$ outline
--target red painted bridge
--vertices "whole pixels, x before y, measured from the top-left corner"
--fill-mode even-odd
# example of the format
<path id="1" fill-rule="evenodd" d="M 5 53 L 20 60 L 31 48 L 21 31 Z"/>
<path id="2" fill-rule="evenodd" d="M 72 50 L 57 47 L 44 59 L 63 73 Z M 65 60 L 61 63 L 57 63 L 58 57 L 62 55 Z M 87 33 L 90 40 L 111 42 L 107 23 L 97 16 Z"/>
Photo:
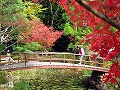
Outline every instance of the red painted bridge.
<path id="1" fill-rule="evenodd" d="M 31 69 L 48 68 L 77 68 L 91 70 L 95 70 L 104 72 L 108 72 L 108 68 L 105 68 L 104 65 L 105 59 L 100 57 L 98 57 L 95 59 L 93 61 L 90 55 L 84 55 L 83 60 L 80 61 L 79 58 L 80 54 L 67 53 L 53 52 L 29 52 L 31 53 L 25 52 L 27 53 L 14 53 L 10 56 L 1 55 L 0 58 L 0 69 L 3 70 L 11 71 L 14 70 Z M 2 60 L 6 58 L 4 57 L 11 57 L 16 61 L 14 62 L 6 62 L 5 59 L 3 64 Z"/>

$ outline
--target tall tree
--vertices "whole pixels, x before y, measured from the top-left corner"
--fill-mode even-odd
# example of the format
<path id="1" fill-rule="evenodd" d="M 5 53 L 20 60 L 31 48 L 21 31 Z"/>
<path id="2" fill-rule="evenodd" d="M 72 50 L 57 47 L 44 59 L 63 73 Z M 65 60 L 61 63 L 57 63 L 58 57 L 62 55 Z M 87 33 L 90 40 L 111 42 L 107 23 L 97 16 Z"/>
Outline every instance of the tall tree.
<path id="1" fill-rule="evenodd" d="M 15 30 L 16 29 L 16 25 L 15 27 L 14 24 L 17 20 L 25 18 L 23 17 L 25 16 L 19 13 L 25 9 L 25 4 L 21 1 L 23 0 L 11 0 L 13 1 L 9 0 L 1 0 L 1 5 L 0 3 L 1 7 L 0 9 L 1 9 L 0 17 L 1 15 L 1 25 L 0 29 L 1 27 L 0 32 L 0 44 L 2 44 L 5 39 L 9 37 L 10 37 L 11 32 Z"/>
<path id="2" fill-rule="evenodd" d="M 48 9 L 43 12 L 38 14 L 37 15 L 46 26 L 52 26 L 57 30 L 63 30 L 64 25 L 67 21 L 64 17 L 65 12 L 63 8 L 58 5 L 58 3 L 55 3 L 50 0 L 39 0 L 39 2 L 38 0 L 39 4 L 43 5 L 44 8 L 46 8 Z"/>
<path id="3" fill-rule="evenodd" d="M 39 19 L 33 19 L 35 20 L 28 21 L 28 25 L 27 29 L 29 27 L 28 31 L 26 31 L 20 35 L 22 39 L 23 38 L 24 38 L 23 41 L 24 42 L 38 42 L 41 46 L 42 44 L 43 49 L 44 47 L 45 49 L 53 46 L 55 41 L 62 35 L 62 32 L 56 31 L 54 31 L 53 27 L 49 27 L 45 26 L 42 22 L 41 23 Z"/>
<path id="4" fill-rule="evenodd" d="M 18 42 L 16 41 L 20 41 L 18 40 L 22 38 L 18 38 L 18 34 L 19 34 L 24 30 L 25 30 L 27 22 L 32 19 L 37 18 L 36 15 L 44 10 L 46 10 L 46 8 L 42 8 L 42 5 L 40 5 L 36 3 L 28 2 L 25 0 L 2 0 L 0 6 L 1 4 L 1 14 L 0 12 L 1 18 L 1 22 L 0 26 L 1 25 L 0 29 L 1 27 L 0 34 L 0 45 L 2 45 L 5 40 L 9 37 L 11 37 L 13 41 L 14 38 L 15 43 L 12 44 L 12 45 L 16 43 Z M 0 52 L 4 51 L 5 49 L 2 48 Z"/>
<path id="5" fill-rule="evenodd" d="M 55 2 L 55 3 L 50 0 L 38 0 L 38 3 L 42 5 L 44 7 L 42 8 L 47 8 L 44 12 L 40 13 L 37 14 L 37 17 L 40 18 L 40 19 L 45 25 L 49 27 L 49 26 L 53 26 L 55 30 L 57 30 L 62 31 L 64 28 L 64 26 L 66 22 L 70 22 L 69 16 L 66 14 L 64 9 L 58 5 L 59 4 Z M 68 44 L 68 40 L 66 36 L 63 36 L 59 38 L 60 39 L 55 42 L 55 46 L 52 47 L 53 50 L 58 51 L 66 51 L 67 47 L 69 43 Z M 66 41 L 62 42 L 60 41 L 63 41 L 63 39 Z"/>
<path id="6" fill-rule="evenodd" d="M 59 1 L 59 5 L 65 9 L 66 13 L 70 16 L 72 21 L 73 21 L 74 26 L 78 26 L 76 27 L 83 26 L 81 27 L 91 26 L 93 30 L 93 32 L 92 33 L 87 35 L 83 40 L 84 41 L 91 43 L 90 50 L 94 51 L 95 52 L 99 52 L 97 53 L 101 55 L 100 56 L 104 57 L 108 60 L 112 59 L 120 54 L 120 12 L 119 14 L 120 8 L 120 0 L 85 0 L 59 0 Z M 118 76 L 113 75 L 110 79 L 112 78 L 111 82 L 116 78 L 114 77 L 118 78 L 120 74 L 117 74 Z M 119 71 L 120 69 L 115 67 L 116 71 Z M 54 2 L 58 1 L 58 0 L 51 0 Z M 115 64 L 113 65 L 118 65 L 120 68 L 120 65 L 119 64 Z M 110 72 L 112 73 L 111 70 Z"/>

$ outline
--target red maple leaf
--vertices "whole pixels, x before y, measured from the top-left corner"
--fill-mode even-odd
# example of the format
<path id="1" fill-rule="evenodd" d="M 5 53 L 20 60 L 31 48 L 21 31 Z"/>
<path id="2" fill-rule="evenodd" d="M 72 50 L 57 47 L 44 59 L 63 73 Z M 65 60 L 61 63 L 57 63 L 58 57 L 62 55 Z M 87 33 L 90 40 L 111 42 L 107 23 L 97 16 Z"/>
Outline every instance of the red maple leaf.
<path id="1" fill-rule="evenodd" d="M 38 0 L 33 0 L 34 3 L 38 2 Z"/>
<path id="2" fill-rule="evenodd" d="M 93 31 L 93 32 L 85 37 L 80 43 L 84 41 L 90 44 L 90 50 L 91 50 L 98 53 L 101 56 L 105 58 L 107 59 L 105 60 L 110 60 L 114 58 L 115 57 L 120 54 L 120 30 L 115 31 L 115 29 L 114 28 L 112 32 L 112 29 L 109 22 L 109 25 L 108 22 L 105 22 L 106 20 L 105 21 L 99 18 L 92 14 L 93 13 L 88 12 L 87 8 L 85 9 L 83 5 L 79 3 L 79 6 L 78 3 L 75 1 L 77 0 L 60 0 L 60 6 L 62 6 L 65 10 L 68 15 L 70 15 L 70 17 L 73 22 L 73 26 L 76 27 L 74 26 L 80 27 L 84 27 L 84 28 L 88 26 L 92 27 Z M 110 20 L 114 20 L 120 22 L 120 12 L 119 14 L 120 8 L 120 0 L 102 0 L 104 1 L 98 0 L 85 0 L 85 2 L 95 10 L 96 10 L 102 14 L 103 15 Z M 113 68 L 114 63 L 110 69 L 114 69 L 114 71 L 113 70 L 108 73 L 110 74 L 106 77 L 110 78 L 105 80 L 108 81 L 108 80 L 113 83 L 116 81 L 117 80 L 115 80 L 119 73 L 116 74 L 111 72 L 118 71 L 120 66 L 118 65 L 118 67 L 116 68 Z M 66 8 L 67 6 L 75 8 L 74 9 L 73 11 L 72 9 L 70 13 L 70 9 Z M 76 1 L 81 1 L 82 3 L 82 0 L 78 0 Z M 115 25 L 110 24 L 113 26 Z M 112 75 L 114 76 L 109 76 Z M 85 24 L 86 23 L 88 24 Z M 115 66 L 116 67 L 117 65 Z"/>

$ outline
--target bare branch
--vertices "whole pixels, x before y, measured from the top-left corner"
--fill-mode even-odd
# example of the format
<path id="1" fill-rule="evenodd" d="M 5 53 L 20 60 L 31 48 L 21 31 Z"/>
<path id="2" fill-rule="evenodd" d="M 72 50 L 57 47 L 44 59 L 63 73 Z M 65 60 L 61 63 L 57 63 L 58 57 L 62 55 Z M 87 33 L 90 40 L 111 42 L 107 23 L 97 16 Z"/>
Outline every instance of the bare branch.
<path id="1" fill-rule="evenodd" d="M 57 8 L 54 14 L 52 10 L 53 10 L 53 9 L 52 5 L 51 0 L 49 0 L 51 9 L 51 13 L 53 17 L 52 18 L 51 26 L 53 26 L 54 21 L 55 17 L 55 14 L 56 16 L 59 8 L 59 5 Z"/>
<path id="2" fill-rule="evenodd" d="M 111 18 L 106 18 L 106 16 L 94 9 L 84 1 L 82 0 L 75 0 L 77 1 L 79 5 L 81 5 L 90 12 L 94 14 L 96 16 L 100 18 L 112 26 L 118 29 L 119 31 L 120 29 L 120 22 L 116 22 L 116 21 L 109 19 Z"/>
<path id="3" fill-rule="evenodd" d="M 9 26 L 4 29 L 5 30 L 0 31 L 0 46 L 9 36 L 9 35 L 13 30 L 11 27 L 13 26 Z"/>

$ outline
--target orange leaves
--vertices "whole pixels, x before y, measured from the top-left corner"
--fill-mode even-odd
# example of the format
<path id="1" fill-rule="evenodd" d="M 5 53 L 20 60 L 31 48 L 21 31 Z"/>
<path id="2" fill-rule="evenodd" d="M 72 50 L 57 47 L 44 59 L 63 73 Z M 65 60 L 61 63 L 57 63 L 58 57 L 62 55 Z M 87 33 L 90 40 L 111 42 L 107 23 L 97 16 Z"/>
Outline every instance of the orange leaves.
<path id="1" fill-rule="evenodd" d="M 49 27 L 49 28 L 43 24 L 38 20 L 39 21 L 36 20 L 34 21 L 32 21 L 28 24 L 33 27 L 30 29 L 32 30 L 29 30 L 26 32 L 21 35 L 23 35 L 25 39 L 22 41 L 27 42 L 37 42 L 43 46 L 45 49 L 45 47 L 49 47 L 53 46 L 54 42 L 62 35 L 62 32 L 56 31 L 54 31 L 53 27 Z"/>

